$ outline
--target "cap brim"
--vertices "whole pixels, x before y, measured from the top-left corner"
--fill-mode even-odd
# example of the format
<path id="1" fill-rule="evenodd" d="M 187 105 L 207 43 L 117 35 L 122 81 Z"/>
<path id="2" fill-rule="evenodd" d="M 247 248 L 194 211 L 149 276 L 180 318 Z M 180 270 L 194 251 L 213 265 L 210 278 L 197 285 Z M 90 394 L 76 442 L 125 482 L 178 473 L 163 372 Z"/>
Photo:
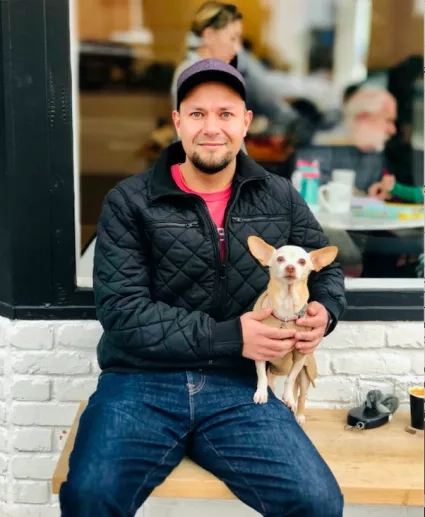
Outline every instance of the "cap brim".
<path id="1" fill-rule="evenodd" d="M 178 90 L 177 101 L 177 108 L 179 108 L 180 104 L 192 89 L 201 84 L 212 82 L 222 83 L 227 85 L 239 94 L 242 99 L 246 102 L 246 94 L 244 86 L 238 78 L 225 71 L 215 70 L 202 70 L 189 77 L 183 82 Z"/>

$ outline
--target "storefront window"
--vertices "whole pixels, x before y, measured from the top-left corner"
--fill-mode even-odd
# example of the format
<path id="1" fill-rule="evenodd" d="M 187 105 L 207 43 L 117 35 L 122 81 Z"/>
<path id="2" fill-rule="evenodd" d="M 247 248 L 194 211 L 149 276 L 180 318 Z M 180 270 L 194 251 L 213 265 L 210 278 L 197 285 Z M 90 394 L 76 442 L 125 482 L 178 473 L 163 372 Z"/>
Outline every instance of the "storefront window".
<path id="1" fill-rule="evenodd" d="M 42 0 L 26 3 L 4 0 L 0 4 L 0 241 L 0 315 L 12 318 L 96 318 L 92 287 L 93 254 L 97 224 L 105 194 L 123 178 L 146 171 L 164 148 L 175 138 L 170 116 L 172 107 L 171 85 L 177 67 L 188 55 L 188 48 L 201 54 L 202 33 L 189 34 L 202 0 L 103 0 L 56 2 Z M 300 160 L 319 163 L 322 187 L 343 171 L 353 171 L 342 181 L 353 181 L 351 210 L 343 216 L 321 209 L 316 214 L 331 242 L 338 246 L 346 281 L 349 308 L 345 318 L 351 320 L 423 319 L 423 209 L 423 163 L 423 12 L 415 8 L 414 2 L 383 2 L 375 0 L 234 0 L 244 19 L 237 66 L 251 80 L 248 106 L 256 114 L 245 142 L 248 154 L 267 169 L 291 180 Z M 347 119 L 347 101 L 364 86 L 385 88 L 396 104 L 394 119 L 387 119 L 390 139 L 372 150 L 362 151 Z M 405 203 L 406 187 L 410 188 L 410 206 L 378 205 L 367 195 L 371 186 L 390 174 L 400 184 L 390 200 Z M 358 114 L 379 125 L 360 101 Z M 376 135 L 375 125 L 361 134 Z"/>
<path id="2" fill-rule="evenodd" d="M 394 196 L 390 201 L 409 202 L 409 206 L 381 205 L 368 197 L 368 190 L 386 174 L 394 175 L 399 182 L 413 188 L 423 184 L 423 105 L 420 85 L 422 70 L 417 19 L 421 17 L 411 5 L 394 12 L 371 0 L 351 0 L 344 2 L 317 0 L 252 2 L 234 2 L 243 14 L 243 49 L 238 55 L 240 71 L 250 74 L 245 67 L 251 66 L 262 84 L 252 89 L 251 106 L 256 116 L 246 142 L 248 154 L 274 172 L 291 177 L 299 158 L 319 162 L 323 184 L 332 181 L 334 170 L 346 169 L 354 172 L 353 211 L 349 218 L 324 210 L 317 215 L 332 243 L 338 245 L 348 289 L 358 289 L 365 285 L 381 288 L 394 288 L 405 278 L 412 286 L 419 286 L 422 277 L 423 225 L 423 200 L 412 206 L 410 201 Z M 172 106 L 170 89 L 176 67 L 187 55 L 190 28 L 203 1 L 160 3 L 147 0 L 88 2 L 71 0 L 74 23 L 71 28 L 75 89 L 75 163 L 79 243 L 80 255 L 78 274 L 80 286 L 91 286 L 93 252 L 102 200 L 110 188 L 127 176 L 145 171 L 174 136 L 170 117 Z M 390 92 L 398 106 L 394 116 L 394 136 L 391 130 L 381 136 L 385 149 L 360 149 L 347 132 L 344 117 L 347 88 L 358 85 L 380 87 Z M 393 38 L 410 35 L 404 51 L 394 56 L 380 38 L 378 18 L 389 24 L 395 15 L 404 21 Z M 291 130 L 284 119 L 295 111 L 302 120 L 304 133 L 294 145 L 287 145 Z M 281 111 L 279 118 L 270 112 L 278 103 Z M 262 96 L 261 86 L 267 89 L 269 98 Z"/>

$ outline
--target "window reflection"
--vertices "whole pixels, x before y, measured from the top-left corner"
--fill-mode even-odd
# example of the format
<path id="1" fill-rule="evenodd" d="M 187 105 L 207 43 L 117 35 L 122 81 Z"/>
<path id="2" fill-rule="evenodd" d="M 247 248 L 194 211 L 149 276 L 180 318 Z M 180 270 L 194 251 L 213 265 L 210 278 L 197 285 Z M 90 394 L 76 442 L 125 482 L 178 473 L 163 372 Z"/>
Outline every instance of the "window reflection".
<path id="1" fill-rule="evenodd" d="M 411 2 L 388 2 L 380 0 L 296 0 L 236 0 L 227 15 L 217 2 L 210 2 L 212 22 L 191 32 L 203 1 L 163 0 L 71 0 L 75 21 L 72 31 L 78 62 L 75 106 L 76 150 L 80 207 L 80 232 L 83 261 L 80 273 L 87 285 L 91 282 L 91 252 L 102 201 L 108 190 L 124 177 L 144 171 L 155 161 L 161 150 L 175 138 L 171 120 L 173 77 L 186 60 L 223 52 L 222 59 L 232 60 L 247 77 L 249 104 L 255 116 L 245 143 L 248 154 L 273 172 L 291 178 L 300 160 L 319 162 L 322 185 L 334 179 L 335 170 L 355 171 L 354 194 L 361 206 L 344 226 L 343 217 L 322 210 L 319 218 L 332 242 L 340 247 L 340 259 L 347 277 L 413 278 L 422 277 L 423 215 L 413 213 L 410 206 L 397 212 L 391 201 L 423 204 L 423 136 L 423 13 Z M 387 176 L 393 177 L 398 186 L 416 188 L 416 194 L 396 187 L 382 194 L 382 211 L 377 204 L 360 220 L 361 207 L 365 215 L 369 189 Z M 366 87 L 380 88 L 393 98 L 395 108 L 371 108 L 372 100 L 360 95 Z M 242 18 L 232 16 L 232 7 Z"/>

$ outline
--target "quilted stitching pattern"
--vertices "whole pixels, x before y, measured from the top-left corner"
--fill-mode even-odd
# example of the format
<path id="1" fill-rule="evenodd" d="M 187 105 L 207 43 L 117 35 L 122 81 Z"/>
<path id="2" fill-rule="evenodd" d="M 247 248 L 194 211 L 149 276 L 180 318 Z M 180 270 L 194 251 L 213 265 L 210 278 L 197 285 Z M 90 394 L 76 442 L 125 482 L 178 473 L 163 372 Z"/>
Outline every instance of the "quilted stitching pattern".
<path id="1" fill-rule="evenodd" d="M 124 180 L 107 195 L 99 223 L 94 268 L 94 291 L 98 317 L 105 331 L 97 351 L 102 368 L 141 368 L 203 365 L 213 361 L 218 364 L 240 360 L 241 335 L 238 317 L 253 306 L 255 300 L 267 285 L 268 275 L 247 250 L 248 235 L 258 235 L 276 248 L 290 242 L 310 250 L 327 245 L 327 240 L 317 222 L 301 198 L 287 180 L 273 175 L 243 184 L 228 216 L 226 273 L 222 280 L 218 254 L 218 236 L 204 215 L 205 211 L 195 199 L 166 196 L 152 203 L 150 198 L 149 183 L 152 179 L 152 171 Z M 338 319 L 345 307 L 343 276 L 338 264 L 334 264 L 310 278 L 311 298 L 321 301 Z"/>

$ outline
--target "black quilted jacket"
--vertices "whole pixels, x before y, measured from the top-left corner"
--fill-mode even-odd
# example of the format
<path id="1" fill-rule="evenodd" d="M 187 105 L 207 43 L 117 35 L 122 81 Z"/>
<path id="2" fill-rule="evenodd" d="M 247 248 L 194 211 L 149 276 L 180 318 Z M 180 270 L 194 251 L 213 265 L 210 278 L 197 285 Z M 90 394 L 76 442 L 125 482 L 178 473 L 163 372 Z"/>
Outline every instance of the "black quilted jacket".
<path id="1" fill-rule="evenodd" d="M 98 361 L 103 371 L 135 371 L 153 369 L 231 368 L 252 370 L 253 362 L 241 357 L 242 338 L 239 315 L 251 309 L 258 295 L 267 287 L 268 273 L 251 255 L 247 248 L 247 237 L 257 235 L 276 248 L 290 243 L 309 250 L 326 246 L 328 242 L 318 223 L 302 199 L 287 180 L 266 171 L 243 153 L 239 153 L 233 190 L 225 218 L 225 259 L 221 262 L 218 232 L 209 215 L 206 205 L 199 197 L 182 192 L 175 184 L 170 173 L 170 166 L 185 160 L 181 144 L 177 142 L 164 151 L 156 165 L 147 172 L 127 178 L 109 192 L 104 202 L 99 223 L 94 262 L 94 290 L 97 315 L 105 331 L 98 345 Z M 309 284 L 311 299 L 322 303 L 334 317 L 332 330 L 345 308 L 344 283 L 342 271 L 336 262 L 318 273 L 311 273 Z"/>

